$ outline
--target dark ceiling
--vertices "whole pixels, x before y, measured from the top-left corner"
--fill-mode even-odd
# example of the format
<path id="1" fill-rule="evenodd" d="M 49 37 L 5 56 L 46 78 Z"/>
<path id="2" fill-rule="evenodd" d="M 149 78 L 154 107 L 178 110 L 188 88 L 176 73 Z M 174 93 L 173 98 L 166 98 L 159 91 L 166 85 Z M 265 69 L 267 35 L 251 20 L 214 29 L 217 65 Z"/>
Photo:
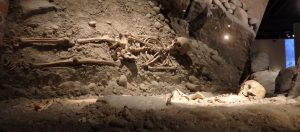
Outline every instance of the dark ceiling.
<path id="1" fill-rule="evenodd" d="M 293 24 L 299 22 L 300 22 L 300 0 L 269 0 L 269 4 L 268 5 L 263 19 L 259 30 L 257 35 L 257 39 L 270 39 L 287 38 L 288 36 L 292 37 L 293 35 Z"/>

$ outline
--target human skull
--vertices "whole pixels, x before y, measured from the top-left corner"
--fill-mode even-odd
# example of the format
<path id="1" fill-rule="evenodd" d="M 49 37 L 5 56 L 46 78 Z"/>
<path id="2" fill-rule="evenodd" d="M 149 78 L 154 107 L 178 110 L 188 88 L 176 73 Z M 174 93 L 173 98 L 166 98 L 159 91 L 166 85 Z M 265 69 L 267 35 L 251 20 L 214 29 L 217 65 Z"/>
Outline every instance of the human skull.
<path id="1" fill-rule="evenodd" d="M 174 44 L 173 47 L 174 45 L 174 50 L 178 51 L 180 54 L 181 55 L 186 54 L 191 48 L 190 46 L 191 40 L 185 37 L 177 37 L 175 40 Z"/>
<path id="2" fill-rule="evenodd" d="M 260 99 L 264 98 L 266 94 L 266 90 L 265 89 L 261 84 L 254 80 L 250 80 L 246 81 L 246 82 L 242 84 L 239 94 L 239 96 L 243 96 L 248 98 L 251 99 Z"/>

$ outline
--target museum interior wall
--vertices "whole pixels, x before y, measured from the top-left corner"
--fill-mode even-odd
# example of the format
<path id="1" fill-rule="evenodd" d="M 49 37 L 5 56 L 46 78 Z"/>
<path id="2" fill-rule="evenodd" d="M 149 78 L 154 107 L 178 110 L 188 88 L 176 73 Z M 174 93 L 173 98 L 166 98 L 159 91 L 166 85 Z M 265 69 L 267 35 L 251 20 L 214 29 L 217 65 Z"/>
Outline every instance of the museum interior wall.
<path id="1" fill-rule="evenodd" d="M 285 57 L 285 40 L 283 39 L 263 39 L 259 40 L 255 40 L 254 44 L 252 46 L 252 53 L 254 54 L 259 52 L 263 52 L 268 54 L 270 61 L 270 69 L 275 71 L 279 71 L 283 69 L 285 69 L 285 62 L 286 64 Z"/>

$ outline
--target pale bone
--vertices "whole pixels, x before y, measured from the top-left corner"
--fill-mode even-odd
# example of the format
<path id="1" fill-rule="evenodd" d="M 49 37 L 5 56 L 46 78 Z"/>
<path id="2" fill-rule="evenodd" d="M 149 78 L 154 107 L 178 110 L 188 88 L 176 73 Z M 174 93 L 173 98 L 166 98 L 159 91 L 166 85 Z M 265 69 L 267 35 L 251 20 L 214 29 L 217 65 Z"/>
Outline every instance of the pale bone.
<path id="1" fill-rule="evenodd" d="M 122 64 L 118 61 L 106 61 L 94 59 L 80 58 L 74 58 L 66 60 L 65 60 L 53 62 L 47 63 L 35 63 L 31 65 L 35 68 L 52 67 L 57 67 L 69 65 L 80 65 L 84 64 L 89 65 L 102 65 L 115 66 L 119 66 Z"/>
<path id="2" fill-rule="evenodd" d="M 157 55 L 155 58 L 151 59 L 144 64 L 144 66 L 148 66 L 152 64 L 158 60 L 161 56 L 162 55 Z"/>
<path id="3" fill-rule="evenodd" d="M 154 63 L 162 57 L 168 56 L 165 58 L 169 59 L 169 52 L 176 50 L 181 54 L 185 54 L 190 48 L 190 40 L 186 38 L 182 37 L 176 38 L 174 42 L 170 46 L 166 47 L 164 46 L 160 48 L 155 47 L 155 44 L 162 44 L 158 38 L 156 37 L 141 35 L 137 35 L 135 36 L 130 34 L 128 35 L 124 35 L 120 34 L 120 39 L 113 38 L 107 35 L 99 37 L 83 39 L 78 39 L 75 41 L 79 44 L 93 43 L 108 42 L 114 45 L 110 47 L 119 47 L 119 46 L 123 49 L 117 53 L 119 60 L 126 59 L 135 60 L 138 58 L 132 54 L 137 54 L 142 52 L 146 52 L 146 56 L 149 60 L 143 65 L 147 66 L 149 70 L 155 71 L 160 70 L 173 70 L 177 68 L 175 66 L 167 67 L 151 67 L 150 65 Z M 92 64 L 97 65 L 102 65 L 119 66 L 121 65 L 117 62 L 102 61 L 93 59 L 84 59 L 75 58 L 71 59 L 48 63 L 33 64 L 34 67 L 50 67 L 62 65 L 62 66 L 67 65 Z M 38 45 L 51 44 L 63 46 L 73 46 L 76 44 L 71 42 L 68 38 L 21 38 L 22 44 L 34 44 Z M 130 48 L 129 41 L 137 42 L 145 45 L 144 47 L 136 48 Z M 147 52 L 157 52 L 153 57 L 149 58 Z M 170 60 L 164 61 L 164 65 L 172 65 L 172 61 Z"/>
<path id="4" fill-rule="evenodd" d="M 62 46 L 66 46 L 71 47 L 75 45 L 75 43 L 71 42 L 72 41 L 68 38 L 20 38 L 21 45 L 24 46 L 29 45 L 27 46 L 31 45 L 35 45 L 40 46 L 49 45 Z"/>
<path id="5" fill-rule="evenodd" d="M 50 107 L 54 102 L 53 100 L 48 100 L 50 101 L 46 101 L 45 103 L 34 104 L 34 109 L 39 112 L 44 110 Z"/>
<path id="6" fill-rule="evenodd" d="M 148 66 L 148 70 L 153 71 L 157 71 L 168 70 L 166 71 L 171 70 L 176 70 L 176 67 L 156 67 Z"/>
<path id="7" fill-rule="evenodd" d="M 250 99 L 260 99 L 264 98 L 266 94 L 266 90 L 265 89 L 261 84 L 254 80 L 250 80 L 246 81 L 246 82 L 242 84 L 240 91 L 238 95 L 241 96 L 246 97 Z"/>

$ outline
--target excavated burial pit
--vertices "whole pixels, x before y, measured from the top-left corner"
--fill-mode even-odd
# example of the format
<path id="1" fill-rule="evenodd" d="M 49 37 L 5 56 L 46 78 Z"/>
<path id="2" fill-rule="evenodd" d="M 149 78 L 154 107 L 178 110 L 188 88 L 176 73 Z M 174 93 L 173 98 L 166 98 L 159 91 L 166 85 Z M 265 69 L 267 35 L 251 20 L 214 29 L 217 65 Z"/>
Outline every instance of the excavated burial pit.
<path id="1" fill-rule="evenodd" d="M 167 102 L 170 95 L 164 95 L 178 88 L 187 91 L 187 89 L 181 83 L 185 78 L 177 77 L 163 83 L 160 81 L 174 77 L 169 73 L 168 77 L 157 79 L 157 75 L 150 78 L 157 81 L 146 85 L 151 85 L 150 89 L 155 89 L 157 85 L 169 85 L 151 92 L 162 96 L 151 96 L 151 94 L 142 92 L 143 90 L 137 89 L 138 85 L 131 84 L 126 88 L 117 86 L 116 79 L 123 73 L 124 69 L 119 70 L 107 67 L 92 71 L 96 67 L 93 67 L 58 70 L 60 74 L 67 72 L 74 74 L 64 81 L 51 70 L 46 70 L 47 74 L 43 75 L 41 71 L 36 71 L 35 74 L 39 74 L 45 80 L 41 80 L 37 84 L 49 83 L 46 78 L 52 78 L 58 87 L 46 86 L 20 89 L 21 86 L 15 85 L 12 87 L 6 86 L 14 91 L 7 92 L 3 91 L 2 94 L 11 94 L 14 96 L 2 96 L 5 98 L 13 98 L 8 100 L 4 99 L 0 102 L 1 109 L 0 112 L 1 125 L 0 130 L 9 131 L 17 130 L 32 131 L 64 131 L 68 130 L 81 131 L 108 131 L 112 130 L 119 131 L 123 129 L 130 131 L 146 130 L 159 131 L 198 131 L 223 130 L 232 131 L 247 130 L 251 131 L 266 130 L 297 130 L 300 126 L 298 122 L 299 113 L 298 102 L 282 97 L 278 97 L 250 102 L 245 102 L 229 103 L 237 97 L 233 95 L 228 95 L 228 103 L 222 101 L 222 96 L 218 98 L 212 97 L 200 103 L 196 102 L 189 102 L 184 99 L 174 102 L 167 106 Z M 67 17 L 65 13 L 58 11 L 35 16 L 24 21 L 24 24 L 16 23 L 12 21 L 13 17 L 9 19 L 8 27 L 15 27 L 14 36 L 8 36 L 12 41 L 16 35 L 18 37 L 25 35 L 28 36 L 37 35 L 42 31 L 48 31 L 47 27 L 49 26 L 51 31 L 57 30 L 57 26 L 65 30 L 81 31 L 85 34 L 74 34 L 73 37 L 86 37 L 95 33 L 93 29 L 88 26 L 88 19 L 94 15 L 85 17 L 86 14 L 78 14 L 80 19 L 71 15 L 69 17 L 73 22 L 60 18 Z M 30 48 L 25 48 L 23 52 L 12 55 L 7 55 L 10 50 L 6 51 L 5 56 L 14 59 L 18 59 L 18 56 L 26 56 L 32 53 L 40 58 L 34 61 L 48 61 L 55 60 L 55 54 L 69 55 L 64 52 L 59 50 L 44 54 L 39 54 L 38 50 Z M 111 85 L 117 87 L 110 89 L 106 88 L 97 94 L 108 96 L 99 97 L 95 96 L 92 98 L 88 97 L 96 86 L 93 84 L 87 84 L 77 81 L 82 79 L 89 80 L 88 75 L 98 76 L 96 82 L 100 82 L 109 86 Z M 106 26 L 107 21 L 96 20 L 100 22 L 96 29 L 102 28 L 103 33 L 112 31 L 111 27 Z M 121 25 L 119 30 L 124 31 L 128 30 L 137 34 L 142 33 L 136 29 L 126 28 L 126 25 Z M 114 25 L 119 25 L 118 20 L 114 20 L 114 17 L 106 17 Z M 83 1 L 71 0 L 73 1 L 59 1 L 67 5 L 73 2 L 77 4 Z M 26 75 L 18 76 L 20 82 L 24 82 L 23 79 L 30 75 Z M 26 83 L 36 83 L 36 78 L 24 81 Z M 111 81 L 106 84 L 100 80 L 104 78 L 111 79 Z M 59 30 L 52 36 L 58 36 L 65 33 Z M 156 34 L 157 30 L 149 29 L 148 34 Z M 10 81 L 14 76 L 11 79 L 9 76 L 1 81 L 7 80 L 11 82 L 16 82 L 16 80 Z M 80 91 L 86 84 L 90 88 Z M 79 24 L 74 26 L 74 20 L 78 20 Z M 174 80 L 180 80 L 176 83 L 170 86 Z M 91 50 L 83 46 L 81 50 Z M 135 96 L 120 96 L 124 94 L 133 95 Z M 79 5 L 77 10 L 84 10 Z M 86 76 L 82 74 L 91 70 Z M 72 72 L 78 70 L 83 73 Z M 100 72 L 99 76 L 93 72 Z M 82 96 L 81 92 L 88 92 Z M 138 81 L 143 82 L 144 77 Z M 71 82 L 71 87 L 66 85 Z M 134 90 L 141 92 L 136 94 Z M 7 35 L 13 34 L 9 31 Z M 36 28 L 36 23 L 40 24 Z M 7 44 L 12 44 L 9 40 Z M 130 88 L 135 88 L 131 92 Z M 79 27 L 74 29 L 72 26 Z M 72 22 L 71 26 L 67 24 Z M 168 33 L 162 32 L 168 36 Z M 149 71 L 144 74 L 150 74 Z M 105 53 L 105 51 L 100 51 L 99 52 Z M 64 83 L 67 79 L 68 83 Z M 148 1 L 141 1 L 145 3 Z M 139 17 L 143 18 L 141 14 Z"/>

